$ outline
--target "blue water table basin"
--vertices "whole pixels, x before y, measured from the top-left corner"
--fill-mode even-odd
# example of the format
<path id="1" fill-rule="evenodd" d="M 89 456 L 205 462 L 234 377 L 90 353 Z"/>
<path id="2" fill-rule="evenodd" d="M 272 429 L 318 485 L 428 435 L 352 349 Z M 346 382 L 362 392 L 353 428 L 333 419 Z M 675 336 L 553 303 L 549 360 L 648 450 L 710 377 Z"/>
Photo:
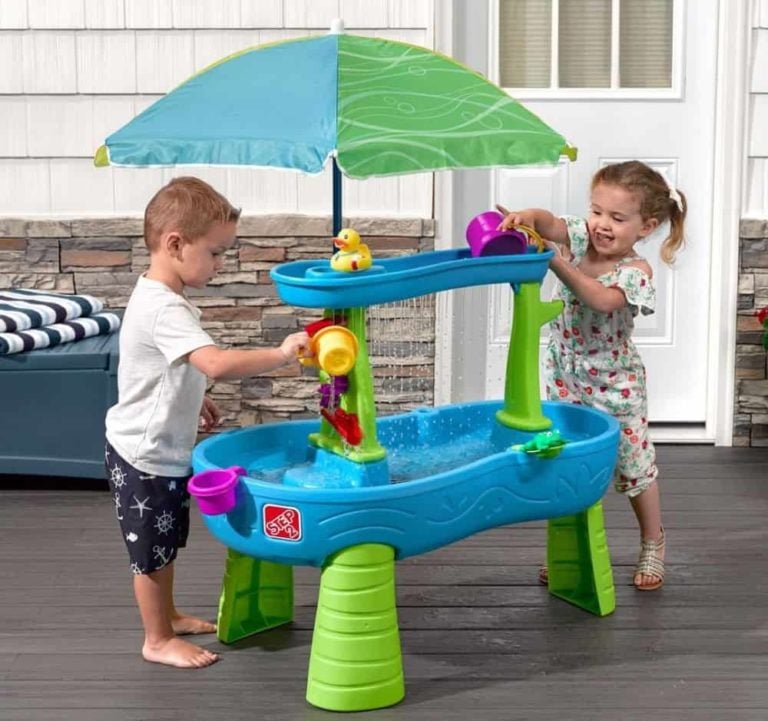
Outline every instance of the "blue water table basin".
<path id="1" fill-rule="evenodd" d="M 397 559 L 424 553 L 485 529 L 516 522 L 554 518 L 578 513 L 601 499 L 610 481 L 616 458 L 618 423 L 606 414 L 574 405 L 544 403 L 545 410 L 568 443 L 552 458 L 516 450 L 535 434 L 505 427 L 495 420 L 502 402 L 492 401 L 422 409 L 378 420 L 378 439 L 387 449 L 387 459 L 372 464 L 358 463 L 307 443 L 307 436 L 320 428 L 318 421 L 295 421 L 231 431 L 207 439 L 196 448 L 193 459 L 196 471 L 237 465 L 247 472 L 239 478 L 236 507 L 229 513 L 203 516 L 209 531 L 224 544 L 240 553 L 278 563 L 321 566 L 335 553 L 356 544 L 377 543 L 392 546 Z M 269 527 L 277 508 L 292 514 L 294 536 Z"/>

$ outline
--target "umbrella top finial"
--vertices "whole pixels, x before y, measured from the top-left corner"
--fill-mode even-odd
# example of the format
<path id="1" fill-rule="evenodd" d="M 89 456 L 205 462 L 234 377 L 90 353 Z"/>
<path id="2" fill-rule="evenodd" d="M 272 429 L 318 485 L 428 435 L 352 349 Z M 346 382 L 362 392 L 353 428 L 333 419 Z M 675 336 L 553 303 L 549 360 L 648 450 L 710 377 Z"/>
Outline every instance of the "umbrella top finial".
<path id="1" fill-rule="evenodd" d="M 344 34 L 344 22 L 342 18 L 334 18 L 331 22 L 329 34 Z"/>

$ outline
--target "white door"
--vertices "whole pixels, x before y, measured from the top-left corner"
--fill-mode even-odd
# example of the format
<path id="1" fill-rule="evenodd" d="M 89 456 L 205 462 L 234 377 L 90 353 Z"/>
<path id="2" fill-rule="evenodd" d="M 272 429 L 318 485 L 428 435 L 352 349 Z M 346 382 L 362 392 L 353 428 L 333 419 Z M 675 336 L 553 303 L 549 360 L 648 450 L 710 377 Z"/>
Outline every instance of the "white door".
<path id="1" fill-rule="evenodd" d="M 586 214 L 590 177 L 602 164 L 638 158 L 662 172 L 686 193 L 689 205 L 686 233 L 688 244 L 672 271 L 659 260 L 658 249 L 663 236 L 658 233 L 639 249 L 652 263 L 658 298 L 656 314 L 636 319 L 635 339 L 648 369 L 651 422 L 704 424 L 707 406 L 707 356 L 717 32 L 717 0 L 573 0 L 490 0 L 491 53 L 490 76 L 579 148 L 578 161 L 553 167 L 493 171 L 488 207 L 499 201 L 509 208 L 546 207 L 557 213 Z M 488 398 L 501 397 L 510 324 L 510 289 L 496 286 L 489 293 L 485 393 Z"/>

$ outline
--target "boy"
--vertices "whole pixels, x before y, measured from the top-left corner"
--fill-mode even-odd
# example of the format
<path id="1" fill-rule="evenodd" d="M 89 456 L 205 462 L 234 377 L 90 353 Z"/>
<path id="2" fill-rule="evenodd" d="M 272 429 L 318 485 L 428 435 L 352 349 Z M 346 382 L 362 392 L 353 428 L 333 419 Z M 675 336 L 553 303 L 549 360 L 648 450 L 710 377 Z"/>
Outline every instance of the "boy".
<path id="1" fill-rule="evenodd" d="M 206 378 L 241 378 L 257 375 L 297 361 L 309 345 L 306 332 L 289 335 L 278 348 L 254 350 L 219 349 L 200 325 L 200 312 L 183 294 L 185 286 L 203 288 L 220 269 L 222 256 L 234 244 L 240 211 L 206 183 L 193 177 L 178 177 L 159 190 L 146 207 L 143 234 L 150 253 L 150 268 L 139 278 L 127 306 L 121 330 L 118 378 L 119 402 L 108 411 L 106 422 L 106 468 L 118 518 L 134 572 L 134 590 L 145 633 L 142 654 L 145 660 L 185 668 L 205 667 L 218 660 L 218 655 L 178 637 L 185 634 L 211 633 L 216 630 L 213 623 L 179 613 L 173 601 L 173 563 L 179 548 L 185 546 L 189 525 L 189 497 L 186 487 L 198 425 L 205 430 L 219 422 L 219 410 L 205 394 Z"/>

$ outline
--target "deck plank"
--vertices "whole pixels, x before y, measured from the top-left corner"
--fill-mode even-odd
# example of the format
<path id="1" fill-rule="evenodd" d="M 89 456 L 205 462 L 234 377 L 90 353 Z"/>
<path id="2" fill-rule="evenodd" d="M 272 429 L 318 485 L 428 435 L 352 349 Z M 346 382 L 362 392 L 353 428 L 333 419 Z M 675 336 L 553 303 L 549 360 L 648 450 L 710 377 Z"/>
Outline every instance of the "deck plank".
<path id="1" fill-rule="evenodd" d="M 611 491 L 605 496 L 605 517 L 617 591 L 617 612 L 606 619 L 595 618 L 549 596 L 536 582 L 536 569 L 544 554 L 545 523 L 529 523 L 492 530 L 397 565 L 398 605 L 406 679 L 406 700 L 396 708 L 349 716 L 388 721 L 417 719 L 447 721 L 522 719 L 529 721 L 640 721 L 653 717 L 670 721 L 766 721 L 768 709 L 768 450 L 663 445 L 659 451 L 665 526 L 669 541 L 668 584 L 659 593 L 639 594 L 630 585 L 638 543 L 636 525 L 627 501 Z M 58 479 L 0 478 L 0 721 L 246 721 L 320 721 L 332 716 L 305 704 L 304 691 L 319 570 L 296 568 L 296 622 L 226 648 L 211 636 L 200 639 L 205 647 L 223 650 L 223 661 L 206 670 L 186 672 L 143 663 L 138 654 L 141 632 L 126 561 L 108 493 L 101 484 Z M 189 547 L 178 560 L 177 600 L 188 611 L 214 617 L 225 551 L 207 532 L 195 513 Z"/>

